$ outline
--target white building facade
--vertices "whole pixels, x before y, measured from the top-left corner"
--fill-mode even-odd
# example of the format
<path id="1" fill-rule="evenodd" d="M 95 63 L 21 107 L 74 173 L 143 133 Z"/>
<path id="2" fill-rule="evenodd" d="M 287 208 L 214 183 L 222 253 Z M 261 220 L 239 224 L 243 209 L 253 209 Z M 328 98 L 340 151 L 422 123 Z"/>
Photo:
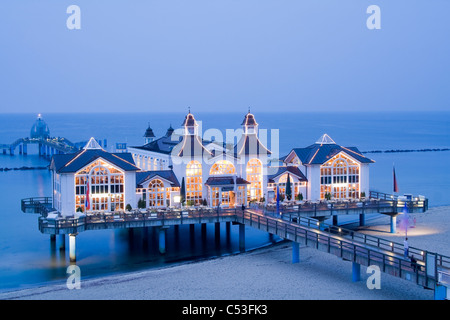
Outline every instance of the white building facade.
<path id="1" fill-rule="evenodd" d="M 183 123 L 181 132 L 177 132 L 170 126 L 165 135 L 157 139 L 149 126 L 144 136 L 145 145 L 130 147 L 126 153 L 108 153 L 92 138 L 84 149 L 74 154 L 54 155 L 50 167 L 53 173 L 53 201 L 55 209 L 68 217 L 78 211 L 111 211 L 124 210 L 128 204 L 133 208 L 178 207 L 182 201 L 185 205 L 206 205 L 212 207 L 233 207 L 246 205 L 254 201 L 268 203 L 276 200 L 277 188 L 281 200 L 293 200 L 356 199 L 369 194 L 369 165 L 375 161 L 364 156 L 356 147 L 340 147 L 326 133 L 315 143 L 305 148 L 295 148 L 275 166 L 269 166 L 273 161 L 272 153 L 258 138 L 258 125 L 253 114 L 247 112 L 242 123 L 242 134 L 235 144 L 203 140 L 199 132 L 199 127 L 194 115 L 188 112 Z"/>

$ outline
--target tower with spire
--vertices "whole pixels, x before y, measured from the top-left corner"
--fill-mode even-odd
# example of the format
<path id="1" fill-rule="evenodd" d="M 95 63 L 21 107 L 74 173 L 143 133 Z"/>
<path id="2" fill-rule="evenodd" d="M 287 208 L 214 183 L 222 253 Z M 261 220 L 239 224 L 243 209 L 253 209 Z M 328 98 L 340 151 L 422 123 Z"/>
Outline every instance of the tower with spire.
<path id="1" fill-rule="evenodd" d="M 145 144 L 147 144 L 154 141 L 155 137 L 155 135 L 151 127 L 150 128 L 150 123 L 148 123 L 148 127 L 145 132 L 144 137 Z"/>

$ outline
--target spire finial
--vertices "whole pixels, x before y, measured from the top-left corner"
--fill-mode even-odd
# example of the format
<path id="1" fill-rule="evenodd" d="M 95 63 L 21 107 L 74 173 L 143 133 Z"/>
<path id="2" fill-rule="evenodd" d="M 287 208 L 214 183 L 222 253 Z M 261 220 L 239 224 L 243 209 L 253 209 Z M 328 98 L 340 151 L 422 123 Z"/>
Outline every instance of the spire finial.
<path id="1" fill-rule="evenodd" d="M 190 109 L 190 105 L 188 108 L 188 113 L 190 114 L 191 113 Z"/>
<path id="2" fill-rule="evenodd" d="M 251 113 L 251 110 L 249 105 L 248 109 L 248 113 Z"/>

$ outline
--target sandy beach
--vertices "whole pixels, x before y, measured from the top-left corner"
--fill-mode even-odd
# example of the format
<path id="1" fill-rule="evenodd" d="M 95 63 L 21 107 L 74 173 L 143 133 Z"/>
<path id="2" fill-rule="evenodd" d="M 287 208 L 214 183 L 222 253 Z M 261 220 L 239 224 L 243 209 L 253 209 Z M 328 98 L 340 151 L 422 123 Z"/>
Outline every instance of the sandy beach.
<path id="1" fill-rule="evenodd" d="M 344 261 L 332 255 L 306 247 L 300 247 L 300 263 L 293 264 L 291 260 L 291 246 L 287 241 L 267 247 L 244 253 L 164 268 L 84 280 L 81 272 L 81 289 L 69 290 L 64 282 L 60 284 L 9 292 L 0 294 L 0 299 L 60 299 L 64 300 L 91 299 L 112 299 L 127 300 L 140 299 L 173 300 L 183 299 L 190 300 L 217 300 L 243 299 L 250 300 L 329 300 L 426 300 L 433 299 L 433 291 L 424 289 L 411 282 L 399 279 L 386 274 L 381 275 L 381 289 L 368 289 L 366 282 L 368 275 L 364 266 L 361 269 L 361 282 L 352 282 L 352 262 Z M 450 256 L 450 206 L 431 208 L 425 213 L 411 215 L 411 219 L 416 218 L 415 227 L 409 228 L 408 233 L 410 246 L 436 252 Z M 382 217 L 368 222 L 365 227 L 357 227 L 359 231 L 399 242 L 403 242 L 404 234 L 398 227 L 397 234 L 390 234 L 389 217 Z"/>

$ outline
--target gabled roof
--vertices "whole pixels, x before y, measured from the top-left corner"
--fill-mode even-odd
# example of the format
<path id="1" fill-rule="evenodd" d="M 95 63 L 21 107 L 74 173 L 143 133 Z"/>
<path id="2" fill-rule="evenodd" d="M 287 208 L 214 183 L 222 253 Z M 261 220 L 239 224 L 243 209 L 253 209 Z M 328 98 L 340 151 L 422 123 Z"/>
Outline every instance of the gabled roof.
<path id="1" fill-rule="evenodd" d="M 75 173 L 96 160 L 100 158 L 125 171 L 136 171 L 141 170 L 135 165 L 131 153 L 110 153 L 104 150 L 91 138 L 84 149 L 72 154 L 59 154 L 53 155 L 50 166 L 50 168 L 54 170 L 58 173 Z"/>
<path id="2" fill-rule="evenodd" d="M 243 155 L 270 155 L 271 151 L 264 146 L 259 139 L 256 134 L 244 134 L 234 148 L 234 156 L 239 157 Z"/>
<path id="3" fill-rule="evenodd" d="M 134 161 L 130 153 L 111 153 L 101 150 L 89 149 L 91 150 L 82 150 L 74 154 L 56 155 L 52 156 L 52 163 L 51 168 L 55 168 L 58 173 L 74 173 L 98 159 L 101 158 L 125 171 L 138 171 L 140 169 L 134 165 Z"/>
<path id="4" fill-rule="evenodd" d="M 328 134 L 324 134 L 318 139 L 320 140 L 316 141 L 316 144 L 335 144 L 334 140 L 332 139 L 331 138 Z"/>
<path id="5" fill-rule="evenodd" d="M 355 147 L 343 147 L 336 144 L 328 135 L 324 135 L 316 143 L 305 148 L 296 148 L 292 149 L 291 154 L 293 151 L 296 155 L 304 165 L 315 164 L 323 164 L 336 155 L 341 152 L 345 153 L 357 161 L 361 163 L 374 163 L 374 161 L 366 157 Z"/>
<path id="6" fill-rule="evenodd" d="M 96 140 L 92 137 L 90 139 L 85 146 L 84 149 L 88 149 L 103 150 L 102 148 Z"/>
<path id="7" fill-rule="evenodd" d="M 142 187 L 142 184 L 147 181 L 152 180 L 159 177 L 170 182 L 172 187 L 180 187 L 180 185 L 177 178 L 172 170 L 160 170 L 158 171 L 145 171 L 137 172 L 136 175 L 136 183 L 137 187 Z"/>
<path id="8" fill-rule="evenodd" d="M 203 143 L 197 135 L 185 135 L 179 145 L 179 150 L 176 150 L 176 155 L 180 157 L 186 157 L 203 156 L 204 153 L 210 156 L 214 156 L 214 152 L 211 151 L 206 148 L 203 144 Z"/>
<path id="9" fill-rule="evenodd" d="M 308 181 L 307 179 L 298 167 L 294 166 L 284 166 L 278 168 L 278 172 L 274 174 L 268 176 L 268 179 L 269 183 L 273 183 L 275 178 L 276 178 L 286 173 L 292 174 L 292 175 L 296 176 L 299 180 L 300 181 Z M 270 169 L 268 170 L 272 169 L 274 168 L 268 168 Z"/>
<path id="10" fill-rule="evenodd" d="M 217 176 L 219 177 L 213 176 L 215 177 L 209 177 L 205 183 L 205 185 L 213 186 L 234 185 L 234 177 L 230 176 Z M 251 183 L 242 178 L 238 177 L 236 177 L 236 185 L 240 185 L 249 184 Z"/>

